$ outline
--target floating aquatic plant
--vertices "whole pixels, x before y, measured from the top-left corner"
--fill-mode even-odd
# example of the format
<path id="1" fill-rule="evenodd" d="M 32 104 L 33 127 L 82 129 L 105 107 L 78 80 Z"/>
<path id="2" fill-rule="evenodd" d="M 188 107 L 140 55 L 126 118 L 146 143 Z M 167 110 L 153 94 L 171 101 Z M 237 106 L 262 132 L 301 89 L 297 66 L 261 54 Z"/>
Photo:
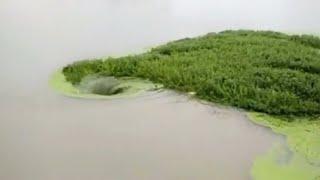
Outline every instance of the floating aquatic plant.
<path id="1" fill-rule="evenodd" d="M 117 77 L 128 76 L 143 78 L 162 84 L 167 88 L 185 92 L 194 92 L 195 96 L 210 101 L 270 114 L 283 115 L 320 115 L 320 39 L 310 35 L 293 36 L 271 31 L 225 31 L 220 33 L 211 33 L 207 35 L 193 38 L 187 38 L 169 43 L 155 48 L 143 54 L 138 55 L 77 62 L 64 67 L 63 72 L 69 82 L 75 85 L 79 84 L 85 76 L 99 73 L 104 75 Z"/>

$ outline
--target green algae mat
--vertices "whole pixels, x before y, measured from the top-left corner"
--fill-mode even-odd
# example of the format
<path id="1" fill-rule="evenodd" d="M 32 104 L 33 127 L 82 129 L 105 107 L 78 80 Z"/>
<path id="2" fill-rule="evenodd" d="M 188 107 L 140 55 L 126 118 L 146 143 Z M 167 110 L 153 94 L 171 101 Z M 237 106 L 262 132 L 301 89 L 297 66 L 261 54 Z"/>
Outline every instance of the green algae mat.
<path id="1" fill-rule="evenodd" d="M 302 118 L 286 118 L 276 117 L 259 113 L 249 113 L 249 118 L 256 123 L 270 128 L 275 132 L 286 136 L 288 147 L 284 147 L 280 145 L 276 145 L 266 154 L 261 156 L 256 159 L 252 169 L 252 174 L 254 179 L 261 180 L 305 180 L 320 180 L 320 119 L 308 118 L 310 119 Z M 278 160 L 287 156 L 287 158 L 284 163 Z"/>
<path id="2" fill-rule="evenodd" d="M 288 146 L 275 145 L 268 153 L 257 158 L 252 168 L 252 175 L 255 180 L 320 180 L 320 174 L 320 82 L 320 37 L 309 35 L 288 35 L 280 32 L 240 30 L 237 31 L 225 31 L 192 38 L 187 38 L 175 41 L 153 48 L 145 53 L 115 58 L 105 58 L 79 61 L 68 65 L 54 75 L 50 84 L 56 89 L 65 94 L 73 97 L 104 98 L 134 94 L 142 89 L 146 90 L 156 88 L 155 84 L 161 84 L 165 88 L 187 93 L 192 91 L 194 96 L 200 99 L 216 103 L 237 107 L 248 111 L 250 119 L 258 124 L 269 127 L 275 132 L 286 136 Z M 117 88 L 99 84 L 109 92 L 121 91 L 121 93 L 109 96 L 104 96 L 85 90 L 96 86 L 86 86 L 93 83 L 84 83 L 86 78 L 92 76 L 101 77 L 115 77 L 119 82 L 110 79 L 106 80 L 116 85 Z M 119 84 L 127 84 L 134 83 L 123 87 L 133 87 L 122 89 Z M 130 76 L 134 79 L 125 79 Z M 101 82 L 105 80 L 98 80 L 95 82 Z"/>

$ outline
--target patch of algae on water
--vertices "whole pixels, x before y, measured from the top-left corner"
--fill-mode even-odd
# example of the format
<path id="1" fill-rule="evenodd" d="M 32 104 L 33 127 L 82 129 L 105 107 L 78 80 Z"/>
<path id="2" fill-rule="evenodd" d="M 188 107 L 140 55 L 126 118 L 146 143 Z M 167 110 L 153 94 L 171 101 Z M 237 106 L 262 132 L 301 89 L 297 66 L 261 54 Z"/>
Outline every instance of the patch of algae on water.
<path id="1" fill-rule="evenodd" d="M 264 114 L 258 113 L 249 113 L 250 119 L 256 123 L 269 127 L 277 133 L 285 135 L 287 139 L 288 145 L 292 154 L 286 163 L 279 162 L 279 158 L 284 155 L 285 148 L 278 146 L 274 147 L 266 154 L 261 156 L 256 159 L 252 168 L 252 175 L 255 180 L 320 180 L 320 119 L 295 118 L 293 121 L 286 121 L 282 119 Z"/>
<path id="2" fill-rule="evenodd" d="M 73 86 L 70 82 L 66 81 L 65 77 L 61 70 L 59 70 L 52 75 L 49 81 L 49 85 L 55 90 L 60 93 L 67 96 L 79 98 L 98 99 L 109 99 L 124 98 L 133 97 L 138 95 L 143 92 L 147 91 L 154 90 L 161 88 L 162 86 L 158 84 L 155 84 L 149 81 L 136 78 L 125 77 L 121 78 L 118 79 L 122 87 L 129 87 L 123 92 L 118 94 L 112 95 L 99 95 L 95 94 L 83 93 L 75 86 Z"/>

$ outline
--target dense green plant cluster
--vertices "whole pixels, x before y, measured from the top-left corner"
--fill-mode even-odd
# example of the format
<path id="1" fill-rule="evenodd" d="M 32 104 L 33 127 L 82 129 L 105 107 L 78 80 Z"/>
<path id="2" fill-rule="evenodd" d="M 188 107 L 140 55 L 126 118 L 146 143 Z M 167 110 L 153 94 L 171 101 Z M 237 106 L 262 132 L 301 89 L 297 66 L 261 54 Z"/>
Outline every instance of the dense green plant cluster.
<path id="1" fill-rule="evenodd" d="M 300 36 L 296 35 L 292 36 L 281 33 L 268 31 L 242 31 L 226 31 L 218 33 L 211 33 L 204 36 L 179 40 L 155 48 L 144 54 L 115 58 L 100 59 L 78 62 L 67 66 L 62 70 L 68 81 L 78 84 L 85 75 L 100 74 L 108 76 L 131 76 L 145 78 L 157 83 L 161 83 L 167 88 L 183 92 L 195 92 L 197 97 L 214 102 L 231 105 L 242 108 L 271 114 L 292 115 L 320 115 L 320 39 L 314 36 L 304 35 Z"/>

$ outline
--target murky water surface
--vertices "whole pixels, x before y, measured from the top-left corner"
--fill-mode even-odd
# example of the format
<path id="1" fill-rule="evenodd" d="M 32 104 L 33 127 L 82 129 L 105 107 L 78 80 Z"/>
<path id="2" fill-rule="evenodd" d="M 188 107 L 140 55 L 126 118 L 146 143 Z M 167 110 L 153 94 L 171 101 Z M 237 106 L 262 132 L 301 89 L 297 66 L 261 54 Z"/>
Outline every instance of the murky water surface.
<path id="1" fill-rule="evenodd" d="M 171 40 L 226 29 L 270 29 L 291 32 L 306 32 L 315 33 L 320 32 L 320 26 L 318 22 L 320 15 L 320 1 L 314 0 L 303 1 L 297 0 L 199 0 L 195 1 L 189 0 L 59 0 L 55 1 L 43 0 L 0 0 L 0 7 L 0 100 L 0 179 L 11 180 L 69 180 L 106 179 L 110 180 L 173 179 L 250 179 L 250 166 L 256 156 L 265 152 L 278 138 L 268 130 L 254 125 L 240 112 L 201 104 L 170 92 L 148 93 L 141 97 L 108 101 L 84 100 L 67 98 L 54 93 L 47 85 L 49 75 L 58 68 L 75 60 L 112 55 L 112 56 L 140 52 L 152 46 Z"/>

